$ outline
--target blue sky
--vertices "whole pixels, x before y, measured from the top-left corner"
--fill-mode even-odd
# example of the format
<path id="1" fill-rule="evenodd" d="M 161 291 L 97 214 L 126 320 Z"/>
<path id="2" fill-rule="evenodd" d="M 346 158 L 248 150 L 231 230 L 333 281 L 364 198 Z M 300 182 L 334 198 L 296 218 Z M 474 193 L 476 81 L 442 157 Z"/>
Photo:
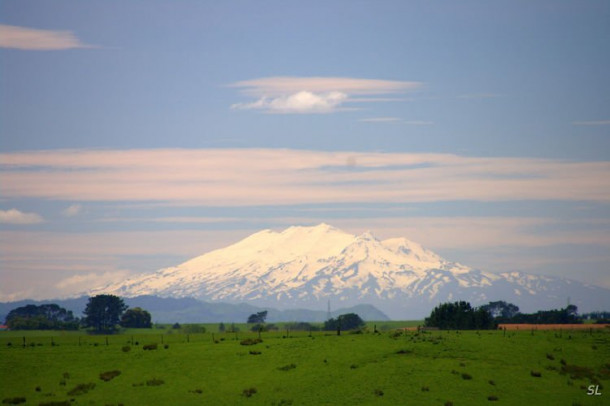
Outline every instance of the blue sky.
<path id="1" fill-rule="evenodd" d="M 416 2 L 398 1 L 275 2 L 142 2 L 1 1 L 0 12 L 0 253 L 2 261 L 0 299 L 60 296 L 137 272 L 151 271 L 225 245 L 262 228 L 326 222 L 355 233 L 370 230 L 381 238 L 406 236 L 453 260 L 490 271 L 517 270 L 568 277 L 610 288 L 610 210 L 610 49 L 610 4 L 605 1 Z"/>

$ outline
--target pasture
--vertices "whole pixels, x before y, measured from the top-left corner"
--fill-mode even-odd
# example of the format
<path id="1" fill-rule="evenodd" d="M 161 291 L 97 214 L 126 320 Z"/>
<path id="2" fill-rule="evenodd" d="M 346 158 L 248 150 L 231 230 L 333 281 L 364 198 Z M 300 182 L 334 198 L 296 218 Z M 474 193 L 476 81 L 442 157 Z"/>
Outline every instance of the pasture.
<path id="1" fill-rule="evenodd" d="M 378 322 L 379 334 L 368 328 L 362 333 L 297 332 L 275 331 L 259 334 L 243 331 L 236 333 L 219 333 L 210 325 L 206 333 L 189 335 L 159 330 L 130 330 L 118 335 L 96 336 L 73 332 L 26 332 L 8 332 L 0 332 L 0 402 L 7 404 L 50 405 L 202 405 L 344 405 L 485 405 L 494 404 L 515 405 L 536 404 L 571 405 L 609 405 L 610 387 L 610 329 L 551 331 L 425 331 L 382 330 Z M 597 385 L 601 395 L 587 395 L 589 385 Z"/>

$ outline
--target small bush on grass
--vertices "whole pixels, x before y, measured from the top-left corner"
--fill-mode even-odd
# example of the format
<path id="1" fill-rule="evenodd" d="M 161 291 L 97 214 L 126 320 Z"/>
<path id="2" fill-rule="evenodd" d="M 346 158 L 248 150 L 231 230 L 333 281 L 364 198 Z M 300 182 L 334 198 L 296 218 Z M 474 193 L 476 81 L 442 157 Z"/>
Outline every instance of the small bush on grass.
<path id="1" fill-rule="evenodd" d="M 446 401 L 444 404 L 444 406 L 453 406 L 453 402 L 451 401 Z"/>
<path id="2" fill-rule="evenodd" d="M 123 346 L 122 349 L 122 351 L 126 353 L 130 351 L 131 349 L 131 347 L 129 346 Z"/>
<path id="3" fill-rule="evenodd" d="M 471 380 L 472 378 L 472 376 L 470 374 L 466 373 L 462 373 L 461 375 L 462 379 L 467 380 Z"/>
<path id="4" fill-rule="evenodd" d="M 495 395 L 491 395 L 486 398 L 490 401 L 497 401 L 499 400 L 497 396 Z"/>
<path id="5" fill-rule="evenodd" d="M 495 386 L 495 381 L 491 380 L 488 381 L 488 382 L 490 385 Z"/>
<path id="6" fill-rule="evenodd" d="M 154 344 L 149 344 L 142 346 L 143 350 L 156 350 L 158 346 L 157 345 L 156 343 L 152 343 Z"/>
<path id="7" fill-rule="evenodd" d="M 121 373 L 121 371 L 117 370 L 114 370 L 105 372 L 99 374 L 100 379 L 107 382 L 120 375 Z"/>
<path id="8" fill-rule="evenodd" d="M 239 343 L 242 345 L 254 345 L 262 342 L 262 339 L 256 338 L 246 338 Z"/>
<path id="9" fill-rule="evenodd" d="M 554 360 L 555 358 L 553 354 L 547 353 L 546 356 L 546 358 L 550 360 Z"/>
<path id="10" fill-rule="evenodd" d="M 79 384 L 67 393 L 69 396 L 73 396 L 85 394 L 96 387 L 95 383 L 85 383 L 83 384 Z"/>
<path id="11" fill-rule="evenodd" d="M 530 375 L 533 377 L 541 377 L 541 372 L 537 371 L 532 371 L 534 370 L 530 371 Z"/>
<path id="12" fill-rule="evenodd" d="M 296 366 L 293 362 L 292 364 L 284 365 L 286 366 L 278 367 L 277 369 L 281 371 L 288 371 L 296 368 Z"/>
<path id="13" fill-rule="evenodd" d="M 202 394 L 203 393 L 202 389 L 198 389 L 200 388 L 193 390 L 189 391 L 189 392 L 198 394 Z"/>
<path id="14" fill-rule="evenodd" d="M 350 364 L 350 369 L 357 369 L 358 367 L 358 365 L 356 364 L 352 364 L 351 366 Z"/>
<path id="15" fill-rule="evenodd" d="M 430 390 L 428 386 L 422 386 L 421 389 L 422 392 L 429 392 L 429 390 Z"/>
<path id="16" fill-rule="evenodd" d="M 57 401 L 43 402 L 39 403 L 39 406 L 69 406 L 71 405 L 70 401 L 66 400 L 64 401 Z"/>
<path id="17" fill-rule="evenodd" d="M 167 344 L 165 344 L 164 347 L 164 349 L 169 349 L 169 345 Z"/>
<path id="18" fill-rule="evenodd" d="M 379 397 L 383 396 L 384 394 L 384 392 L 380 389 L 378 388 L 374 390 L 374 394 Z"/>
<path id="19" fill-rule="evenodd" d="M 410 350 L 400 349 L 402 350 L 397 351 L 396 354 L 410 354 L 414 351 Z"/>
<path id="20" fill-rule="evenodd" d="M 165 383 L 164 380 L 155 378 L 146 381 L 146 385 L 149 386 L 159 386 L 164 384 Z"/>
<path id="21" fill-rule="evenodd" d="M 253 396 L 252 395 L 257 393 L 257 389 L 255 387 L 251 387 L 251 388 L 244 389 L 242 392 L 242 396 L 249 397 Z"/>
<path id="22" fill-rule="evenodd" d="M 249 354 L 254 355 L 260 355 L 263 353 L 259 351 L 249 351 Z"/>
<path id="23" fill-rule="evenodd" d="M 7 398 L 3 399 L 2 403 L 5 404 L 19 404 L 27 402 L 25 397 L 14 397 L 12 398 Z"/>

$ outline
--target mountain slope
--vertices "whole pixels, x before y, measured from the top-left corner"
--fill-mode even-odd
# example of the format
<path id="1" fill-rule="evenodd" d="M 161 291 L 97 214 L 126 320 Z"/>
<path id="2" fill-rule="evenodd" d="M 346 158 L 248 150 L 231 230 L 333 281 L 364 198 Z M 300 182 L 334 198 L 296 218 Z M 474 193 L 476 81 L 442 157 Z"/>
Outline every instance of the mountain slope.
<path id="1" fill-rule="evenodd" d="M 210 252 L 174 267 L 167 268 L 94 290 L 90 294 L 111 293 L 123 296 L 154 295 L 169 297 L 191 297 L 208 301 L 245 302 L 259 306 L 325 308 L 328 299 L 337 307 L 368 303 L 377 307 L 392 318 L 409 318 L 426 316 L 434 305 L 447 300 L 467 300 L 477 304 L 493 300 L 506 300 L 517 304 L 524 311 L 565 306 L 568 295 L 583 310 L 592 310 L 610 307 L 610 291 L 563 279 L 514 273 L 498 274 L 476 270 L 454 262 L 449 262 L 418 244 L 401 237 L 380 241 L 368 232 L 358 236 L 344 232 L 326 224 L 313 227 L 291 227 L 281 232 L 266 230 L 258 232 L 228 247 Z"/>

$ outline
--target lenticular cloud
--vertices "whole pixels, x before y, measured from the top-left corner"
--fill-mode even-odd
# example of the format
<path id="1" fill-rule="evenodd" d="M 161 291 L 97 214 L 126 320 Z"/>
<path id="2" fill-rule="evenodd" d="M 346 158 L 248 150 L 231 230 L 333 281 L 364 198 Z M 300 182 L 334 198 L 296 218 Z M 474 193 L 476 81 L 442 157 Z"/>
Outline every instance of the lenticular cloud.
<path id="1" fill-rule="evenodd" d="M 308 91 L 300 91 L 293 94 L 271 98 L 267 97 L 263 97 L 256 101 L 251 103 L 240 103 L 232 105 L 232 109 L 262 109 L 274 113 L 329 113 L 337 110 L 343 102 L 347 100 L 348 96 L 344 93 L 335 91 L 326 93 L 315 93 Z"/>

